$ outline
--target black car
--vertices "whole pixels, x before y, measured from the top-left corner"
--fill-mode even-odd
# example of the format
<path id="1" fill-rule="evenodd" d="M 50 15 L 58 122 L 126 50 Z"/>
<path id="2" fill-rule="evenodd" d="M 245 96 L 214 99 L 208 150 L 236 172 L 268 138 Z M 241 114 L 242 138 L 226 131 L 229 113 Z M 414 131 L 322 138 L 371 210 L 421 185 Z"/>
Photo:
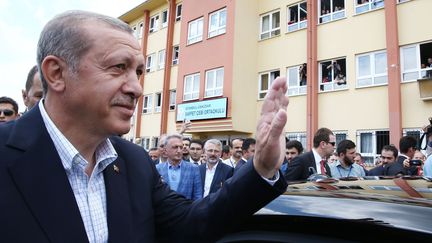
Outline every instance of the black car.
<path id="1" fill-rule="evenodd" d="M 333 180 L 301 183 L 291 183 L 285 193 L 263 208 L 243 224 L 217 242 L 365 242 L 386 241 L 432 242 L 432 183 L 429 178 L 416 177 L 418 178 L 375 178 L 371 180 L 346 178 L 346 181 Z"/>

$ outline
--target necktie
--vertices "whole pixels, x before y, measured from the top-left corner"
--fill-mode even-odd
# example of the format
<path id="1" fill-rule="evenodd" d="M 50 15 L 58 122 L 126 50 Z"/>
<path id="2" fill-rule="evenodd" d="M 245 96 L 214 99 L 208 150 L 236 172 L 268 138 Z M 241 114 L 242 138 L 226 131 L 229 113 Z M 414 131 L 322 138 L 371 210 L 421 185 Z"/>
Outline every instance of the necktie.
<path id="1" fill-rule="evenodd" d="M 325 175 L 326 173 L 327 175 L 325 165 L 326 161 L 327 160 L 322 160 L 321 159 L 320 164 L 321 173 Z"/>

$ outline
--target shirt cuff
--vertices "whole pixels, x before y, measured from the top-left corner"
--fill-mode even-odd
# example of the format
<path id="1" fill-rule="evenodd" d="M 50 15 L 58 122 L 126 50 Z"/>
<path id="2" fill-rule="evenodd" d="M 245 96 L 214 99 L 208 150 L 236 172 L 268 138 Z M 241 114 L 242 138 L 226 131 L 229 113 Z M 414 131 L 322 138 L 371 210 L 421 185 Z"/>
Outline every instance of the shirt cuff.
<path id="1" fill-rule="evenodd" d="M 274 186 L 275 183 L 279 180 L 280 176 L 279 169 L 273 178 L 275 179 L 269 179 L 262 176 L 261 177 L 268 183 L 272 186 Z"/>

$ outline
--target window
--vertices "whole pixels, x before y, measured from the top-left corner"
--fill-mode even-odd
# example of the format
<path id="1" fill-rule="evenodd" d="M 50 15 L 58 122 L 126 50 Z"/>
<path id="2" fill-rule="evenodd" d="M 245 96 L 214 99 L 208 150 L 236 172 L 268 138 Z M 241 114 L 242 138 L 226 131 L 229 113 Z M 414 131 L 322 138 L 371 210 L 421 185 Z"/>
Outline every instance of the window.
<path id="1" fill-rule="evenodd" d="M 258 97 L 259 99 L 263 99 L 272 83 L 276 78 L 280 76 L 280 71 L 278 70 L 274 70 L 276 71 L 265 72 L 267 73 L 261 73 L 259 76 L 259 92 Z"/>
<path id="2" fill-rule="evenodd" d="M 185 77 L 184 82 L 184 89 L 183 100 L 186 101 L 196 99 L 198 99 L 199 94 L 200 78 L 200 74 L 198 73 L 190 75 L 189 75 Z"/>
<path id="3" fill-rule="evenodd" d="M 152 140 L 153 140 L 152 147 L 153 147 L 157 148 L 159 145 L 159 137 L 153 137 Z"/>
<path id="4" fill-rule="evenodd" d="M 364 87 L 384 84 L 388 84 L 387 69 L 387 58 L 386 51 L 379 51 L 381 52 L 376 52 L 362 55 L 358 55 L 356 58 L 357 85 L 357 87 Z"/>
<path id="5" fill-rule="evenodd" d="M 147 114 L 152 112 L 152 95 L 145 95 L 143 98 L 143 112 L 141 113 Z"/>
<path id="6" fill-rule="evenodd" d="M 143 27 L 144 23 L 142 22 L 141 21 L 138 25 L 139 29 L 138 27 L 138 38 L 142 38 L 143 36 L 144 25 Z"/>
<path id="7" fill-rule="evenodd" d="M 280 34 L 280 14 L 279 10 L 261 16 L 260 34 L 260 38 L 261 40 L 270 38 L 276 36 Z"/>
<path id="8" fill-rule="evenodd" d="M 426 137 L 421 141 L 420 140 L 424 133 L 422 129 L 420 128 L 413 128 L 409 129 L 403 129 L 403 136 L 411 136 L 416 138 L 416 140 L 421 142 L 420 147 L 419 149 L 423 149 L 422 150 L 426 147 L 426 143 L 427 137 Z"/>
<path id="9" fill-rule="evenodd" d="M 398 3 L 402 3 L 410 1 L 411 0 L 398 0 Z"/>
<path id="10" fill-rule="evenodd" d="M 162 11 L 161 15 L 163 16 L 161 16 L 162 22 L 162 28 L 163 28 L 167 27 L 168 23 L 168 10 L 163 10 L 165 11 Z"/>
<path id="11" fill-rule="evenodd" d="M 320 70 L 320 78 L 319 76 L 320 84 L 320 91 L 329 91 L 343 89 L 347 87 L 346 82 L 346 61 L 344 57 L 340 59 L 335 59 L 328 61 L 321 62 L 319 66 Z"/>
<path id="12" fill-rule="evenodd" d="M 335 148 L 337 148 L 337 146 L 342 140 L 346 140 L 347 138 L 347 132 L 334 132 L 334 133 L 336 140 Z"/>
<path id="13" fill-rule="evenodd" d="M 132 27 L 133 31 L 133 36 L 134 34 L 135 38 L 138 38 L 138 29 L 137 31 L 138 27 L 136 25 Z"/>
<path id="14" fill-rule="evenodd" d="M 355 13 L 358 14 L 376 9 L 385 7 L 384 6 L 384 0 L 354 0 L 355 4 Z"/>
<path id="15" fill-rule="evenodd" d="M 205 97 L 209 97 L 220 96 L 223 94 L 224 72 L 224 68 L 217 68 L 219 69 L 210 70 L 206 72 L 205 91 Z"/>
<path id="16" fill-rule="evenodd" d="M 161 112 L 162 100 L 162 94 L 160 93 L 156 93 L 155 96 L 155 112 Z"/>
<path id="17" fill-rule="evenodd" d="M 150 148 L 150 137 L 141 137 L 141 145 L 147 152 Z"/>
<path id="18" fill-rule="evenodd" d="M 290 140 L 295 140 L 299 141 L 302 145 L 305 150 L 307 148 L 306 133 L 304 132 L 289 132 L 291 133 L 286 133 L 286 138 Z"/>
<path id="19" fill-rule="evenodd" d="M 155 71 L 154 70 L 155 66 L 154 61 L 155 63 L 155 54 L 151 54 L 147 56 L 146 69 L 147 74 L 149 72 Z"/>
<path id="20" fill-rule="evenodd" d="M 202 40 L 203 30 L 203 17 L 200 18 L 190 22 L 188 26 L 188 37 L 187 44 L 192 44 L 198 42 Z"/>
<path id="21" fill-rule="evenodd" d="M 169 110 L 171 111 L 175 110 L 176 104 L 176 90 L 170 90 L 169 106 Z"/>
<path id="22" fill-rule="evenodd" d="M 402 81 L 415 81 L 420 78 L 432 77 L 432 42 L 428 42 L 430 43 L 425 43 L 401 47 L 401 55 L 402 77 Z"/>
<path id="23" fill-rule="evenodd" d="M 209 38 L 215 36 L 223 34 L 226 32 L 226 19 L 227 11 L 225 7 L 224 9 L 217 11 L 209 15 L 209 30 L 208 36 Z"/>
<path id="24" fill-rule="evenodd" d="M 160 51 L 159 50 L 158 57 L 158 69 L 163 69 L 165 64 L 165 49 Z"/>
<path id="25" fill-rule="evenodd" d="M 173 56 L 172 65 L 174 65 L 178 64 L 179 54 L 179 46 L 174 46 L 173 49 Z"/>
<path id="26" fill-rule="evenodd" d="M 287 68 L 287 80 L 288 86 L 287 95 L 293 95 L 306 94 L 307 90 L 306 84 L 307 82 L 306 71 L 307 73 L 306 67 L 306 63 L 303 64 L 298 66 L 292 67 Z"/>
<path id="27" fill-rule="evenodd" d="M 307 5 L 306 1 L 299 3 L 288 7 L 287 15 L 288 19 L 287 23 L 288 23 L 287 31 L 290 32 L 300 29 L 306 28 L 307 26 Z"/>
<path id="28" fill-rule="evenodd" d="M 150 18 L 149 32 L 152 33 L 158 30 L 159 20 L 159 15 L 157 15 Z"/>
<path id="29" fill-rule="evenodd" d="M 319 1 L 319 23 L 324 23 L 335 20 L 340 19 L 345 17 L 345 0 L 323 0 Z"/>
<path id="30" fill-rule="evenodd" d="M 181 20 L 182 10 L 182 4 L 178 4 L 176 7 L 176 21 L 180 21 Z"/>
<path id="31" fill-rule="evenodd" d="M 389 131 L 357 131 L 357 149 L 362 155 L 365 161 L 369 165 L 374 165 L 374 159 L 381 154 L 382 147 L 389 144 L 390 139 L 389 136 Z"/>

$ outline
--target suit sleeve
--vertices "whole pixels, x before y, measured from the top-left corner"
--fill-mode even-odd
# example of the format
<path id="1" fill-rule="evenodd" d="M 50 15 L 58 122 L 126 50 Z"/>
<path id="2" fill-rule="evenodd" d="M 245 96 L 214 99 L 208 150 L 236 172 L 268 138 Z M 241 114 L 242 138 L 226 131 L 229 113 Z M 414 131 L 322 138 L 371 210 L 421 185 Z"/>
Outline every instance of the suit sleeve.
<path id="1" fill-rule="evenodd" d="M 159 180 L 155 180 L 153 193 L 157 234 L 159 237 L 159 241 L 174 242 L 178 242 L 181 235 L 183 242 L 199 242 L 200 240 L 213 241 L 222 235 L 227 230 L 245 220 L 258 210 L 285 191 L 287 186 L 286 182 L 281 176 L 274 186 L 269 185 L 255 170 L 252 163 L 246 163 L 245 168 L 236 173 L 230 180 L 227 180 L 223 187 L 215 193 L 193 202 L 185 199 L 169 189 L 166 185 Z"/>
<path id="2" fill-rule="evenodd" d="M 193 200 L 196 200 L 202 198 L 203 194 L 203 190 L 201 178 L 200 172 L 198 166 L 194 166 L 193 171 Z"/>

